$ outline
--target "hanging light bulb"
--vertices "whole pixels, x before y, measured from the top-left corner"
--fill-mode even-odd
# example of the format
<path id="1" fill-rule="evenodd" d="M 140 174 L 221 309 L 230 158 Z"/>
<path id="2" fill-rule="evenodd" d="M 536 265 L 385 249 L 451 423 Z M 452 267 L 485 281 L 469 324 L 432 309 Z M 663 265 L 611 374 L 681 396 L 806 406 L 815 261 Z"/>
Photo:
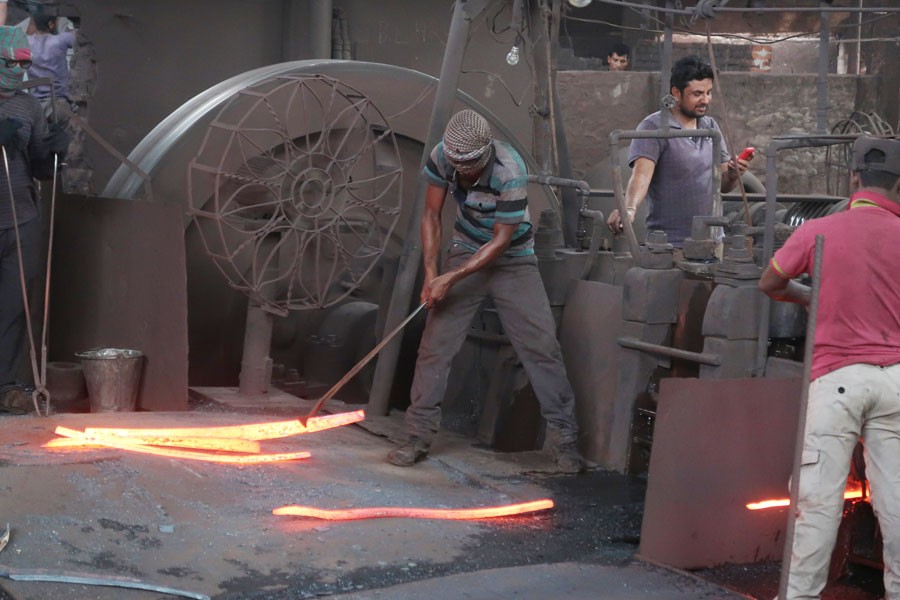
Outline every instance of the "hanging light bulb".
<path id="1" fill-rule="evenodd" d="M 592 0 L 568 0 L 569 4 L 577 8 L 582 8 L 590 4 Z"/>
<path id="2" fill-rule="evenodd" d="M 519 49 L 518 45 L 514 44 L 509 52 L 506 56 L 506 61 L 510 66 L 514 66 L 518 64 L 520 57 Z"/>

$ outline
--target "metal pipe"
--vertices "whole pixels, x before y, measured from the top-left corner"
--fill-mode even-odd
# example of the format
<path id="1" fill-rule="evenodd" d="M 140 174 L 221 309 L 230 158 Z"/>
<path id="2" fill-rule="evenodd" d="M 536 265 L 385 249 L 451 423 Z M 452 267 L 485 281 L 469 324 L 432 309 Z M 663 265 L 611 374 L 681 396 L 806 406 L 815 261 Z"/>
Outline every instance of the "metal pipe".
<path id="1" fill-rule="evenodd" d="M 533 106 L 532 117 L 533 147 L 532 151 L 540 174 L 556 173 L 556 157 L 552 96 L 550 88 L 553 70 L 550 43 L 550 25 L 543 3 L 533 3 L 529 20 L 538 31 L 532 33 Z M 513 7 L 513 26 L 516 26 L 516 8 L 523 0 L 515 0 Z M 519 15 L 519 27 L 515 31 L 521 31 L 521 15 Z"/>
<path id="2" fill-rule="evenodd" d="M 791 508 L 788 512 L 788 519 L 785 535 L 785 542 L 779 584 L 778 598 L 786 598 L 793 544 L 802 459 L 804 444 L 806 419 L 817 316 L 818 311 L 822 261 L 824 245 L 824 235 L 816 235 L 813 273 L 804 354 L 804 364 L 801 399 L 798 414 L 798 421 L 790 486 L 790 496 Z"/>
<path id="3" fill-rule="evenodd" d="M 786 203 L 805 203 L 834 204 L 846 200 L 846 197 L 825 195 L 826 194 L 780 194 L 777 198 L 779 202 Z M 765 202 L 767 198 L 767 193 L 746 192 L 746 199 L 751 202 Z M 722 195 L 724 201 L 740 201 L 743 196 L 733 193 Z"/>
<path id="4" fill-rule="evenodd" d="M 623 189 L 618 144 L 620 139 L 660 139 L 694 137 L 708 137 L 713 138 L 714 161 L 712 161 L 714 170 L 713 183 L 719 181 L 718 164 L 716 160 L 718 156 L 718 149 L 721 142 L 721 131 L 714 129 L 671 129 L 667 130 L 614 130 L 609 134 L 611 167 L 612 165 L 614 191 L 620 216 L 626 214 L 626 201 Z M 637 241 L 633 226 L 628 219 L 623 218 L 624 229 L 631 253 L 636 265 L 641 266 L 640 246 Z M 717 204 L 721 211 L 721 201 L 717 202 L 715 198 L 721 195 L 718 187 L 714 192 L 714 210 Z"/>
<path id="5" fill-rule="evenodd" d="M 580 195 L 588 195 L 590 192 L 589 184 L 585 181 L 558 177 L 540 174 L 528 174 L 527 179 L 529 182 L 552 186 L 557 186 L 577 189 Z"/>
<path id="6" fill-rule="evenodd" d="M 518 34 L 522 31 L 523 25 L 523 17 L 524 13 L 523 8 L 523 0 L 513 0 L 513 4 L 511 12 L 511 18 L 510 27 L 512 31 Z"/>
<path id="7" fill-rule="evenodd" d="M 422 171 L 433 147 L 438 143 L 453 108 L 466 44 L 471 22 L 474 17 L 467 12 L 465 0 L 456 0 L 454 8 L 429 127 L 419 167 L 415 199 L 409 218 L 404 245 L 399 260 L 399 267 L 385 321 L 385 329 L 391 329 L 401 322 L 409 310 L 422 253 L 419 229 L 424 206 L 424 198 L 428 184 Z M 395 339 L 384 348 L 376 364 L 368 405 L 368 413 L 372 415 L 387 415 L 400 347 L 400 339 Z"/>
<path id="8" fill-rule="evenodd" d="M 333 4 L 332 0 L 310 0 L 309 7 L 309 14 L 310 50 L 313 58 L 328 59 L 332 58 L 332 30 Z"/>
<path id="9" fill-rule="evenodd" d="M 900 8 L 892 7 L 880 7 L 858 8 L 839 6 L 829 6 L 824 8 L 812 7 L 798 7 L 794 6 L 786 7 L 725 7 L 713 6 L 714 12 L 763 13 L 767 12 L 776 13 L 805 12 L 842 12 L 846 13 L 865 12 L 889 13 L 900 12 Z M 656 7 L 645 4 L 620 0 L 598 0 L 598 2 L 615 6 L 635 8 L 642 10 L 648 10 L 661 13 L 690 16 L 695 13 L 694 8 L 681 9 Z"/>
<path id="10" fill-rule="evenodd" d="M 817 97 L 817 133 L 822 134 L 826 134 L 828 130 L 828 125 L 827 121 L 829 108 L 828 101 L 828 87 L 829 47 L 830 25 L 828 14 L 822 11 L 820 21 L 820 34 L 818 64 Z M 824 7 L 829 6 L 825 1 L 819 4 Z"/>
<path id="11" fill-rule="evenodd" d="M 695 362 L 701 364 L 713 366 L 720 366 L 722 361 L 719 354 L 699 353 L 646 342 L 632 337 L 618 337 L 617 341 L 621 347 L 657 354 L 664 356 Z"/>
<path id="12" fill-rule="evenodd" d="M 660 118 L 660 129 L 667 131 L 670 127 L 669 121 L 671 117 L 668 109 L 665 105 L 664 100 L 671 92 L 671 87 L 670 83 L 671 79 L 672 55 L 673 31 L 674 15 L 670 12 L 666 12 L 665 17 L 665 28 L 664 41 L 662 50 L 660 74 L 660 104 L 662 102 Z M 667 10 L 671 10 L 674 5 L 673 0 L 667 0 L 666 6 Z"/>
<path id="13" fill-rule="evenodd" d="M 856 75 L 860 75 L 861 65 L 861 49 L 862 29 L 863 15 L 861 11 L 857 15 L 857 38 L 855 43 L 856 49 L 855 47 L 856 52 L 854 64 L 854 69 L 853 73 Z M 863 8 L 863 0 L 859 0 L 859 9 Z"/>
<path id="14" fill-rule="evenodd" d="M 562 0 L 552 0 L 551 50 L 553 53 L 551 75 L 552 79 L 550 89 L 554 109 L 553 113 L 555 138 L 558 163 L 557 167 L 561 177 L 571 179 L 573 174 L 561 102 L 560 102 L 556 83 L 557 79 L 557 57 L 559 42 L 559 27 L 562 16 Z M 572 189 L 564 187 L 560 192 L 562 211 L 561 221 L 565 245 L 569 247 L 576 247 L 576 239 L 578 227 L 578 214 L 580 203 Z"/>
<path id="15" fill-rule="evenodd" d="M 774 233 L 777 191 L 777 172 L 776 165 L 777 153 L 782 149 L 827 146 L 851 142 L 858 136 L 854 135 L 831 135 L 827 136 L 797 136 L 778 138 L 773 139 L 766 149 L 766 194 L 765 227 L 763 242 L 763 253 L 761 259 L 761 266 L 766 267 L 774 252 Z M 760 315 L 758 333 L 758 343 L 756 361 L 754 372 L 755 376 L 762 376 L 765 371 L 771 313 L 771 300 L 766 296 L 760 293 Z"/>

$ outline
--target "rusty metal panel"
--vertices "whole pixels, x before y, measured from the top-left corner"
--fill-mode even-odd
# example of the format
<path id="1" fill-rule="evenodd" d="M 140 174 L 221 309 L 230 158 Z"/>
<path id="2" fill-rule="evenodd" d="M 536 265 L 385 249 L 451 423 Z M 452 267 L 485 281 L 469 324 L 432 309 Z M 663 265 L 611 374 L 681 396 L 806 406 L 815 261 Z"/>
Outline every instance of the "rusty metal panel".
<path id="1" fill-rule="evenodd" d="M 784 508 L 750 512 L 744 505 L 751 501 L 787 497 L 796 432 L 801 385 L 800 379 L 756 379 L 706 380 L 669 378 L 661 382 L 641 537 L 640 555 L 650 560 L 685 569 L 706 567 L 726 563 L 747 563 L 781 557 L 786 515 Z"/>
<path id="2" fill-rule="evenodd" d="M 618 354 L 620 349 L 616 341 L 622 329 L 622 287 L 591 281 L 574 281 L 569 292 L 560 327 L 560 342 L 568 375 L 576 396 L 576 410 L 579 427 L 579 446 L 586 458 L 605 466 L 608 461 L 613 424 L 621 422 L 630 423 L 631 407 L 619 407 L 615 406 L 618 375 Z"/>
<path id="3" fill-rule="evenodd" d="M 97 347 L 121 347 L 141 350 L 146 357 L 139 399 L 139 410 L 185 410 L 187 406 L 187 374 L 188 358 L 186 281 L 182 208 L 176 205 L 94 197 L 66 196 L 58 199 L 50 304 L 50 360 L 73 361 L 75 352 Z"/>

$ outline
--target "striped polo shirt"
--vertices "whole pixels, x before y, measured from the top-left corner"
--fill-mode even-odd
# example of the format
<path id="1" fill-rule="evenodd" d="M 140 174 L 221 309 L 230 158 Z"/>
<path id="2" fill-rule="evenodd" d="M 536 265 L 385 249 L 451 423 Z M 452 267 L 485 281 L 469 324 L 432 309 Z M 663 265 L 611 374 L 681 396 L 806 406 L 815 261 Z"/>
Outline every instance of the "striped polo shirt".
<path id="1" fill-rule="evenodd" d="M 494 140 L 494 159 L 484 170 L 476 184 L 465 190 L 460 187 L 457 173 L 444 154 L 443 142 L 436 145 L 425 166 L 424 173 L 431 184 L 449 189 L 458 206 L 454 230 L 453 242 L 474 252 L 493 238 L 494 223 L 518 225 L 504 256 L 516 257 L 534 254 L 532 228 L 527 203 L 527 170 L 522 158 L 516 150 L 506 143 Z"/>
<path id="2" fill-rule="evenodd" d="M 0 98 L 0 120 L 10 117 L 17 119 L 23 123 L 16 133 L 19 143 L 7 148 L 7 155 L 10 183 L 7 182 L 7 173 L 0 156 L 0 229 L 7 229 L 13 227 L 13 214 L 9 194 L 11 184 L 18 222 L 22 224 L 35 218 L 39 215 L 36 184 L 33 178 L 32 161 L 47 155 L 47 127 L 42 108 L 36 99 L 20 90 L 8 98 Z"/>

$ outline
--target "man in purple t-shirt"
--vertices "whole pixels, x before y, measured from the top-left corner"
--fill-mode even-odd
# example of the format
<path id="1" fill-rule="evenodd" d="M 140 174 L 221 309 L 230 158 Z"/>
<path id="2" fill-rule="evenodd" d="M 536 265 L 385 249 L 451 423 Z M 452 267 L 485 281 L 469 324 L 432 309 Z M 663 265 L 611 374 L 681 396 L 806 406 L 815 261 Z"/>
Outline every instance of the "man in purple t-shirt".
<path id="1" fill-rule="evenodd" d="M 53 80 L 53 90 L 58 102 L 62 102 L 72 108 L 70 93 L 70 75 L 68 63 L 68 51 L 75 46 L 76 35 L 74 31 L 57 32 L 57 17 L 53 15 L 39 14 L 32 17 L 34 32 L 27 36 L 32 55 L 32 65 L 28 70 L 29 79 L 48 78 Z M 31 92 L 41 103 L 48 118 L 52 112 L 50 105 L 51 93 L 50 86 L 44 85 L 33 88 Z"/>
<path id="2" fill-rule="evenodd" d="M 820 290 L 805 429 L 787 600 L 817 598 L 825 585 L 844 504 L 844 492 L 854 449 L 860 437 L 864 442 L 866 469 L 872 503 L 882 530 L 885 596 L 887 600 L 900 600 L 900 394 L 900 264 L 890 251 L 900 236 L 900 140 L 863 136 L 854 141 L 851 182 L 855 190 L 848 210 L 806 222 L 793 233 L 763 273 L 758 287 L 775 300 L 809 305 L 809 288 L 793 279 L 812 270 L 816 236 L 824 235 Z"/>
<path id="3" fill-rule="evenodd" d="M 633 222 L 638 208 L 646 196 L 650 201 L 650 208 L 646 229 L 666 231 L 669 242 L 678 248 L 682 247 L 684 239 L 690 235 L 693 216 L 711 215 L 713 199 L 712 178 L 712 139 L 705 137 L 696 138 L 634 139 L 631 144 L 628 161 L 633 170 L 626 192 L 626 209 L 629 220 Z M 709 63 L 698 56 L 689 56 L 676 61 L 672 68 L 670 80 L 671 93 L 676 102 L 670 112 L 669 123 L 673 129 L 719 129 L 715 120 L 706 115 L 712 95 L 714 73 Z M 721 192 L 728 192 L 734 188 L 741 174 L 747 170 L 749 163 L 740 158 L 731 159 L 723 142 L 718 159 L 722 173 Z M 659 130 L 661 110 L 644 118 L 637 130 Z M 608 227 L 616 234 L 625 227 L 618 210 L 613 210 L 608 219 Z"/>

